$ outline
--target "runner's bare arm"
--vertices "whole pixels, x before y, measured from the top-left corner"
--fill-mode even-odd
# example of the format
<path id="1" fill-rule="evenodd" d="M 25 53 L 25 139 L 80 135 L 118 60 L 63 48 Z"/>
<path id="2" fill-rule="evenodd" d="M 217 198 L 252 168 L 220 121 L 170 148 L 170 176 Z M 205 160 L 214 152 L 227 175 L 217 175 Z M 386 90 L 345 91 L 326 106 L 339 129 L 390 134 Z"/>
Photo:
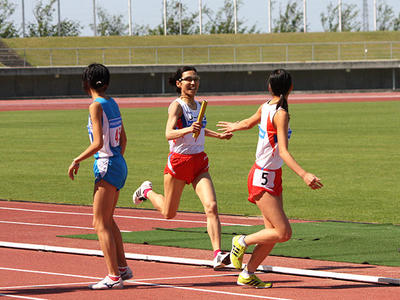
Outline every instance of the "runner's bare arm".
<path id="1" fill-rule="evenodd" d="M 187 134 L 197 132 L 201 130 L 201 128 L 202 124 L 195 122 L 189 127 L 187 127 L 180 129 L 176 129 L 177 123 L 179 119 L 182 115 L 182 109 L 178 102 L 174 102 L 171 106 L 169 110 L 165 133 L 167 140 L 171 140 L 179 138 Z"/>
<path id="2" fill-rule="evenodd" d="M 288 131 L 289 115 L 287 111 L 283 110 L 278 110 L 273 119 L 274 126 L 277 130 L 277 136 L 279 148 L 279 153 L 282 159 L 288 167 L 294 171 L 297 175 L 301 177 L 308 186 L 313 189 L 320 189 L 323 185 L 320 181 L 320 179 L 313 174 L 305 171 L 297 162 L 291 154 L 288 149 Z"/>
<path id="3" fill-rule="evenodd" d="M 89 107 L 90 118 L 91 118 L 93 129 L 93 142 L 77 157 L 73 161 L 68 169 L 68 173 L 69 177 L 73 180 L 78 171 L 80 162 L 92 156 L 97 152 L 103 147 L 102 123 L 102 115 L 103 111 L 100 103 L 94 101 Z"/>
<path id="4" fill-rule="evenodd" d="M 227 133 L 223 132 L 224 133 L 219 133 L 209 129 L 205 128 L 205 136 L 221 139 L 225 139 L 229 140 L 233 135 L 231 132 Z"/>
<path id="5" fill-rule="evenodd" d="M 248 130 L 252 128 L 261 121 L 261 110 L 262 106 L 260 106 L 256 113 L 250 117 L 246 119 L 237 122 L 233 122 L 219 121 L 217 124 L 218 130 L 223 132 L 224 133 L 232 133 L 235 131 L 244 130 Z"/>

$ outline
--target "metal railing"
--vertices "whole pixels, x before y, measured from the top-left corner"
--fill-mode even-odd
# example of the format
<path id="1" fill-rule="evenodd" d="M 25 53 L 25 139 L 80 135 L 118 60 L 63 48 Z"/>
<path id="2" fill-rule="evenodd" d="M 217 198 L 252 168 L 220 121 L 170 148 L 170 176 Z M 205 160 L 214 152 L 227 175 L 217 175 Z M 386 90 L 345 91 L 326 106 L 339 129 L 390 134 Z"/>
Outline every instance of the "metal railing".
<path id="1" fill-rule="evenodd" d="M 64 48 L 25 48 L 13 49 L 18 55 L 24 66 L 73 66 L 86 65 L 93 62 L 97 62 L 109 65 L 134 65 L 191 64 L 232 63 L 316 62 L 327 61 L 366 60 L 387 60 L 400 59 L 400 42 L 337 42 L 315 43 L 269 44 L 249 44 L 178 46 L 144 46 L 122 47 Z M 12 59 L 7 49 L 0 49 L 0 62 L 4 65 L 13 65 L 6 59 Z"/>

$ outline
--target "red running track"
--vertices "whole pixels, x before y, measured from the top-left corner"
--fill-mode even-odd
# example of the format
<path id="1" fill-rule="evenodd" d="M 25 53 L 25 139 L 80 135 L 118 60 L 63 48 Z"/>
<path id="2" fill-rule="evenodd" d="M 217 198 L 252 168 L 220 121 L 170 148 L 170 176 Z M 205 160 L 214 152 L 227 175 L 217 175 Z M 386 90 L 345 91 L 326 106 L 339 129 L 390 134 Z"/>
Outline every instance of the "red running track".
<path id="1" fill-rule="evenodd" d="M 88 290 L 87 285 L 104 277 L 106 270 L 103 259 L 99 257 L 5 248 L 0 248 L 0 295 L 23 299 L 109 299 L 113 297 L 152 299 L 303 299 L 311 300 L 330 299 L 398 299 L 400 286 L 393 286 L 269 273 L 263 273 L 259 275 L 261 279 L 273 282 L 274 288 L 265 290 L 259 290 L 240 287 L 235 284 L 238 271 L 228 270 L 217 272 L 207 267 L 129 260 L 129 264 L 134 271 L 134 279 L 126 282 L 124 290 L 94 291 Z M 79 240 L 56 237 L 58 235 L 91 233 L 91 207 L 21 202 L 0 201 L 0 241 L 91 249 L 99 250 L 97 241 Z M 154 227 L 182 227 L 205 226 L 205 218 L 204 214 L 181 213 L 173 220 L 162 220 L 157 212 L 150 210 L 117 208 L 116 213 L 116 221 L 122 230 L 130 231 L 141 230 L 148 230 Z M 397 278 L 399 277 L 400 268 L 276 257 L 271 256 L 263 264 L 285 267 Z M 212 251 L 132 244 L 125 244 L 126 252 L 153 255 L 211 260 Z M 224 225 L 235 224 L 249 225 L 262 224 L 261 218 L 251 218 L 221 215 L 221 221 Z M 245 261 L 249 258 L 246 254 Z"/>
<path id="2" fill-rule="evenodd" d="M 317 102 L 321 103 L 336 102 L 364 102 L 368 101 L 372 102 L 381 101 L 400 101 L 400 92 L 385 92 L 383 93 L 344 93 L 322 94 L 305 94 L 295 93 L 289 96 L 290 103 L 312 103 Z M 29 110 L 54 110 L 77 109 L 87 109 L 91 101 L 89 98 L 78 99 L 45 99 L 35 100 L 31 99 L 23 100 L 0 100 L 0 111 Z M 199 96 L 198 99 L 207 99 L 210 105 L 242 105 L 261 104 L 269 97 L 263 93 L 258 95 L 234 95 L 212 96 Z M 168 97 L 138 97 L 116 98 L 120 107 L 125 108 L 168 106 L 174 98 L 172 95 Z"/>

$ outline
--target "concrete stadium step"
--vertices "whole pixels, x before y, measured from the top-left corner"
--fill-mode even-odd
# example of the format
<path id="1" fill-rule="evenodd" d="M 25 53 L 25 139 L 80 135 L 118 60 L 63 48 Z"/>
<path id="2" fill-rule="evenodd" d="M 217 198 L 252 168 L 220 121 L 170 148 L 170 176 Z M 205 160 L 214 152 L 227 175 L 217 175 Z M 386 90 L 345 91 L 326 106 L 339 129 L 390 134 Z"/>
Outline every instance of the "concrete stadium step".
<path id="1" fill-rule="evenodd" d="M 29 66 L 31 65 L 22 58 L 12 49 L 7 46 L 4 42 L 0 40 L 0 63 L 8 67 L 24 67 Z"/>

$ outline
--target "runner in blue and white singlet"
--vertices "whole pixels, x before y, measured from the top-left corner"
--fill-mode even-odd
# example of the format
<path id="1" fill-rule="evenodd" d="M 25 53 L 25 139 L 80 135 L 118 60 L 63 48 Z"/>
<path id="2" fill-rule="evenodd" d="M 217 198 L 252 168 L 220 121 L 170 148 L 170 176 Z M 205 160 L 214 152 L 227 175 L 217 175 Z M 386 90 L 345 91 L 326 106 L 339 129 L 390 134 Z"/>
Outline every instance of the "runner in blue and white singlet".
<path id="1" fill-rule="evenodd" d="M 95 181 L 97 182 L 102 179 L 115 186 L 118 190 L 122 188 L 125 182 L 127 175 L 127 167 L 124 159 L 121 153 L 120 138 L 122 127 L 122 120 L 118 106 L 113 98 L 103 99 L 105 98 L 98 98 L 93 101 L 100 103 L 103 111 L 102 118 L 103 140 L 103 146 L 94 156 L 95 160 L 93 168 L 95 176 Z M 89 115 L 88 127 L 89 137 L 92 144 L 93 142 L 93 129 L 91 120 Z"/>
<path id="2" fill-rule="evenodd" d="M 120 189 L 124 186 L 127 176 L 127 166 L 123 156 L 127 145 L 127 137 L 118 105 L 113 98 L 109 97 L 106 93 L 110 80 L 110 73 L 107 67 L 101 64 L 94 63 L 84 68 L 82 76 L 82 87 L 92 101 L 89 107 L 88 129 L 90 144 L 72 162 L 68 169 L 68 175 L 72 181 L 78 173 L 81 162 L 91 157 L 95 158 L 93 168 L 95 179 L 93 194 L 93 218 L 92 223 L 98 237 L 99 243 L 104 255 L 108 273 L 101 281 L 88 285 L 91 290 L 120 289 L 124 287 L 123 281 L 133 277 L 133 273 L 127 263 L 120 230 L 113 216 L 118 201 Z"/>

